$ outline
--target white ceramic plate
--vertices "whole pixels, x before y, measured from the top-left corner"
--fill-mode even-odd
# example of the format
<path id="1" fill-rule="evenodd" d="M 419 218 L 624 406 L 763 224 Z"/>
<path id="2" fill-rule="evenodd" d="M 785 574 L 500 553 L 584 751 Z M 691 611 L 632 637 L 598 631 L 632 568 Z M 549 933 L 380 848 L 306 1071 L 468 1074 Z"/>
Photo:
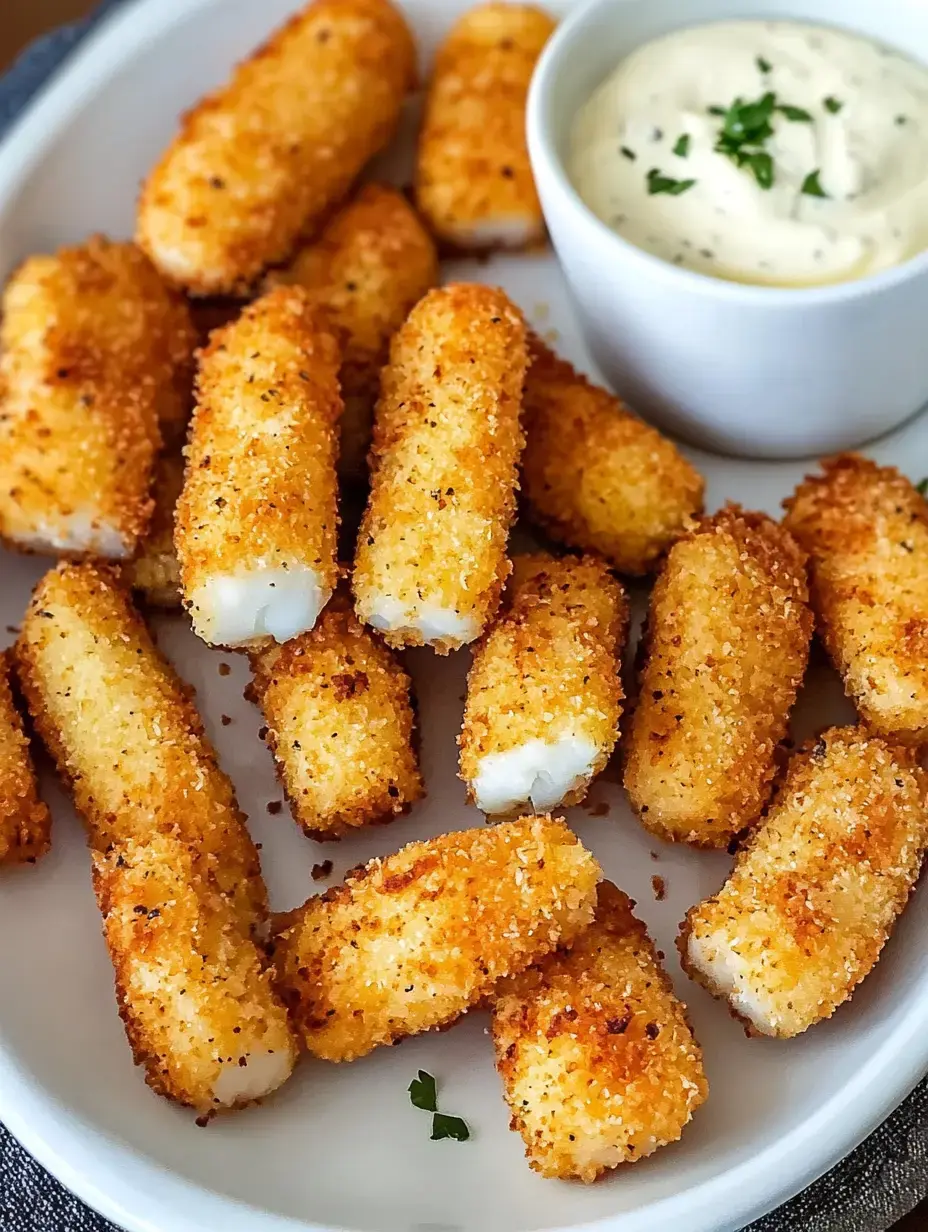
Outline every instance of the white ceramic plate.
<path id="1" fill-rule="evenodd" d="M 192 1116 L 151 1095 L 133 1066 L 116 1009 L 81 829 L 51 776 L 44 786 L 55 815 L 54 852 L 40 865 L 0 879 L 0 1119 L 72 1190 L 131 1232 L 286 1232 L 343 1228 L 358 1232 L 526 1232 L 594 1226 L 606 1232 L 733 1230 L 784 1200 L 834 1163 L 880 1122 L 928 1068 L 928 897 L 917 894 L 872 979 L 832 1021 L 794 1042 L 748 1041 L 720 1005 L 687 981 L 678 968 L 673 936 L 686 908 L 721 884 L 726 857 L 663 847 L 637 827 L 614 784 L 598 783 L 591 798 L 610 810 L 575 810 L 571 818 L 616 882 L 633 895 L 664 952 L 704 1047 L 712 1094 L 680 1143 L 590 1189 L 539 1179 L 523 1163 L 521 1138 L 509 1132 L 483 1016 L 475 1013 L 449 1033 L 422 1037 L 344 1068 L 305 1061 L 291 1082 L 264 1106 L 196 1128 Z M 103 230 L 119 237 L 130 233 L 137 182 L 174 131 L 177 116 L 296 5 L 290 0 L 135 0 L 88 41 L 36 103 L 0 151 L 0 275 L 26 255 Z M 270 815 L 267 804 L 281 799 L 269 754 L 257 737 L 260 715 L 242 699 L 244 663 L 198 644 L 179 618 L 157 621 L 161 644 L 196 690 L 209 728 L 260 843 L 274 908 L 290 908 L 321 887 L 309 877 L 313 863 L 332 857 L 337 877 L 353 864 L 418 838 L 482 823 L 456 780 L 456 742 L 468 656 L 412 655 L 420 697 L 428 801 L 392 826 L 323 849 L 303 838 L 286 814 Z M 454 264 L 447 274 L 502 283 L 543 331 L 556 329 L 563 352 L 585 365 L 558 269 L 551 257 Z M 711 509 L 728 497 L 773 512 L 804 470 L 803 465 L 748 463 L 701 456 Z M 469 1119 L 474 1136 L 468 1144 L 429 1142 L 427 1118 L 410 1106 L 405 1088 L 420 1066 L 438 1075 L 444 1107 Z M 0 553 L 0 645 L 8 642 L 45 563 Z M 811 675 L 795 720 L 799 733 L 851 716 L 832 673 L 818 666 Z M 871 450 L 917 477 L 928 470 L 928 416 Z M 404 0 L 426 56 L 467 0 Z M 655 875 L 664 878 L 668 896 L 658 903 L 651 888 Z M 409 176 L 401 155 L 390 169 L 401 183 Z"/>

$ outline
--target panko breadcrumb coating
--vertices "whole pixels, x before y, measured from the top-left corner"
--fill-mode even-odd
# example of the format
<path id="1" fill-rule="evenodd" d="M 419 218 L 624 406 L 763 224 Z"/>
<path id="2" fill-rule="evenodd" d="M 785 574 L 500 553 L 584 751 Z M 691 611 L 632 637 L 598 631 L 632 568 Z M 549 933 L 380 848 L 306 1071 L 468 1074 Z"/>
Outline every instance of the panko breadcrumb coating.
<path id="1" fill-rule="evenodd" d="M 197 634 L 208 643 L 233 647 L 258 644 L 270 637 L 281 643 L 312 627 L 337 582 L 337 425 L 342 408 L 338 380 L 339 350 L 320 313 L 301 287 L 279 287 L 246 308 L 235 322 L 213 333 L 208 347 L 200 353 L 196 407 L 186 452 L 188 473 L 176 513 L 175 540 L 185 600 Z"/>
<path id="2" fill-rule="evenodd" d="M 881 467 L 859 455 L 844 455 L 823 463 L 823 474 L 808 477 L 787 504 L 786 524 L 809 554 L 812 601 L 823 642 L 862 718 L 876 731 L 914 745 L 928 741 L 928 500 L 895 468 Z"/>
<path id="3" fill-rule="evenodd" d="M 804 555 L 786 530 L 766 516 L 728 505 L 713 517 L 704 519 L 673 547 L 652 593 L 636 705 L 629 736 L 624 779 L 633 807 L 644 826 L 661 838 L 709 847 L 726 847 L 739 832 L 758 818 L 769 796 L 776 769 L 776 749 L 787 733 L 789 716 L 806 669 L 813 621 L 808 605 Z"/>
<path id="4" fill-rule="evenodd" d="M 660 1147 L 677 1140 L 708 1093 L 700 1049 L 687 1019 L 686 1008 L 676 997 L 643 923 L 632 912 L 633 903 L 610 882 L 600 884 L 595 921 L 568 953 L 560 951 L 498 988 L 491 1022 L 497 1062 L 512 1115 L 511 1129 L 522 1133 L 531 1167 L 544 1176 L 593 1182 L 609 1169 L 644 1158 Z"/>
<path id="5" fill-rule="evenodd" d="M 346 193 L 368 160 L 388 143 L 395 131 L 403 100 L 414 84 L 416 55 L 412 35 L 400 11 L 388 0 L 316 0 L 295 15 L 237 68 L 229 83 L 208 97 L 184 117 L 181 131 L 146 181 L 138 206 L 137 239 L 166 277 L 201 296 L 245 291 L 267 266 L 285 261 L 295 246 Z"/>
<path id="6" fill-rule="evenodd" d="M 592 922 L 599 866 L 561 820 L 529 818 L 410 844 L 398 853 L 351 872 L 345 883 L 279 919 L 271 952 L 278 988 L 290 1008 L 294 1024 L 310 1053 L 330 1061 L 348 1061 L 412 1035 L 447 1025 L 485 998 L 500 978 L 513 975 L 574 938 Z"/>
<path id="7" fill-rule="evenodd" d="M 390 339 L 422 296 L 439 282 L 436 246 L 402 193 L 388 186 L 368 184 L 330 222 L 316 242 L 298 252 L 290 266 L 269 276 L 270 284 L 295 283 L 304 286 L 327 313 L 328 322 L 342 349 L 341 384 L 345 408 L 341 421 L 340 475 L 357 483 L 366 479 L 374 407 L 379 393 L 380 373 L 388 358 Z"/>
<path id="8" fill-rule="evenodd" d="M 642 575 L 652 572 L 692 516 L 701 512 L 705 485 L 701 476 L 669 439 L 630 413 L 614 395 L 584 378 L 535 336 L 530 336 L 530 367 L 526 378 L 523 417 L 527 436 L 521 475 L 527 514 L 550 538 L 574 548 L 600 552 L 621 574 Z"/>
<path id="9" fill-rule="evenodd" d="M 181 601 L 179 566 L 174 546 L 174 518 L 176 505 L 184 484 L 184 461 L 181 448 L 165 450 L 159 457 L 156 463 L 152 490 L 154 509 L 147 533 L 141 541 L 134 557 L 126 566 L 124 575 L 129 584 L 145 604 L 151 607 L 170 609 L 180 607 Z"/>
<path id="10" fill-rule="evenodd" d="M 598 557 L 556 559 L 545 552 L 514 558 L 513 574 L 500 616 L 477 646 L 469 675 L 461 745 L 460 772 L 474 804 L 493 817 L 527 811 L 544 812 L 581 802 L 594 778 L 605 768 L 618 736 L 623 696 L 620 672 L 629 611 L 624 590 Z"/>
<path id="11" fill-rule="evenodd" d="M 686 971 L 732 1009 L 757 1034 L 791 1038 L 832 1015 L 873 968 L 918 877 L 928 837 L 928 780 L 913 751 L 858 728 L 831 729 L 796 754 L 767 818 L 755 832 L 721 892 L 689 911 L 678 942 Z"/>
<path id="12" fill-rule="evenodd" d="M 268 1094 L 289 1076 L 297 1054 L 284 1009 L 272 990 L 256 944 L 266 922 L 266 894 L 255 849 L 236 804 L 230 782 L 220 770 L 189 695 L 155 647 L 114 569 L 92 563 L 60 566 L 41 581 L 30 604 L 16 648 L 20 680 L 35 723 L 86 822 L 94 866 L 94 881 L 115 972 L 118 1001 L 134 1056 L 155 1091 L 204 1113 L 245 1104 Z"/>
<path id="13" fill-rule="evenodd" d="M 9 652 L 0 652 L 0 866 L 33 862 L 46 853 L 50 845 L 51 818 L 48 808 L 39 798 L 35 772 L 32 762 L 29 740 L 24 730 L 23 723 L 14 703 L 9 680 L 11 661 Z"/>
<path id="14" fill-rule="evenodd" d="M 267 737 L 296 820 L 315 839 L 337 838 L 357 827 L 389 821 L 407 811 L 424 793 L 415 747 L 410 678 L 394 653 L 377 636 L 357 622 L 348 593 L 339 590 L 312 631 L 280 646 L 253 655 L 254 692 L 267 724 Z"/>
<path id="15" fill-rule="evenodd" d="M 155 457 L 162 439 L 177 439 L 182 433 L 190 403 L 195 334 L 184 300 L 166 288 L 157 272 L 137 247 L 95 236 L 82 245 L 27 259 L 11 278 L 3 298 L 0 423 L 0 536 L 17 548 L 59 555 L 130 557 L 151 516 L 150 486 Z"/>
<path id="16" fill-rule="evenodd" d="M 444 654 L 476 639 L 497 610 L 509 567 L 505 551 L 514 514 L 518 459 L 523 445 L 520 412 L 526 357 L 524 320 L 502 290 L 475 284 L 454 284 L 427 293 L 392 340 L 390 361 L 382 375 L 382 390 L 376 413 L 371 494 L 360 529 L 353 582 L 358 614 L 395 646 L 427 644 Z"/>
<path id="17" fill-rule="evenodd" d="M 447 244 L 457 249 L 518 248 L 540 241 L 545 235 L 544 220 L 531 169 L 526 140 L 526 108 L 528 89 L 538 59 L 556 24 L 541 8 L 527 4 L 489 3 L 472 8 L 460 18 L 439 51 L 426 99 L 419 144 L 416 180 L 416 202 L 435 234 Z"/>

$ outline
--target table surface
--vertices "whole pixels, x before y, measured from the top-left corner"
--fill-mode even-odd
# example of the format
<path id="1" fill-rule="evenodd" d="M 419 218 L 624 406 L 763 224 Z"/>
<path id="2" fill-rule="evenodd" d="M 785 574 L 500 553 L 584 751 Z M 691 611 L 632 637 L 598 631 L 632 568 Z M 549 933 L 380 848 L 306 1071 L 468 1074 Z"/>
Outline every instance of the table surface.
<path id="1" fill-rule="evenodd" d="M 3 7 L 3 15 L 0 21 L 0 72 L 8 65 L 23 46 L 42 33 L 66 22 L 71 21 L 87 13 L 95 6 L 96 0 L 0 0 Z M 897 1225 L 893 1232 L 915 1232 L 928 1228 L 928 1200 L 908 1217 Z"/>

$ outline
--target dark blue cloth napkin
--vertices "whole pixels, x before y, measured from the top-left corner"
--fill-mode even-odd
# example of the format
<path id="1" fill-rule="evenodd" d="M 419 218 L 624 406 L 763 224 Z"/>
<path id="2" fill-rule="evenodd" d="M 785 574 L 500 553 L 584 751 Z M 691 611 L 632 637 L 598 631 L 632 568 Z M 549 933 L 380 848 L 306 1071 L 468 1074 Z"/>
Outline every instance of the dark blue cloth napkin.
<path id="1" fill-rule="evenodd" d="M 751 1226 L 746 1232 L 883 1232 L 915 1207 L 928 1190 L 928 1082 L 922 1083 L 893 1116 L 845 1161 L 789 1203 Z M 41 1168 L 0 1124 L 0 1232 L 118 1232 L 112 1225 L 88 1209 Z M 0 137 L 87 32 L 123 0 L 104 0 L 88 20 L 63 27 L 30 47 L 0 80 Z M 689 1232 L 683 1226 L 673 1232 Z"/>

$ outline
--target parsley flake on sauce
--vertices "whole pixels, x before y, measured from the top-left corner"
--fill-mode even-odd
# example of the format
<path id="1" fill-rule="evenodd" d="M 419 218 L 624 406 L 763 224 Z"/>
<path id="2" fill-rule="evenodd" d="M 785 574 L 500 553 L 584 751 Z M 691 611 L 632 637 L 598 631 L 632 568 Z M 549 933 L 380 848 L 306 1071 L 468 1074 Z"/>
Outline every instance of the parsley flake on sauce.
<path id="1" fill-rule="evenodd" d="M 673 148 L 673 153 L 677 156 L 683 158 L 688 157 L 690 146 L 691 138 L 689 134 L 681 134 Z"/>
<path id="2" fill-rule="evenodd" d="M 437 1094 L 435 1077 L 423 1070 L 419 1070 L 417 1077 L 411 1082 L 408 1089 L 410 1100 L 414 1107 L 433 1113 L 437 1112 Z"/>
<path id="3" fill-rule="evenodd" d="M 621 154 L 627 159 L 631 161 L 635 161 L 637 157 L 636 153 L 630 148 L 626 146 L 622 146 L 620 149 Z"/>
<path id="4" fill-rule="evenodd" d="M 758 56 L 756 59 L 756 63 L 758 68 L 762 74 L 769 74 L 772 70 L 772 64 L 762 56 Z"/>
<path id="5" fill-rule="evenodd" d="M 693 187 L 696 183 L 696 179 L 679 180 L 665 175 L 655 168 L 649 171 L 647 177 L 648 191 L 649 195 L 665 194 L 675 196 L 679 196 Z"/>
<path id="6" fill-rule="evenodd" d="M 801 190 L 802 194 L 824 199 L 828 198 L 828 195 L 821 186 L 820 179 L 820 169 L 816 169 L 808 174 L 803 183 Z"/>
<path id="7" fill-rule="evenodd" d="M 814 119 L 809 112 L 802 108 L 786 104 L 778 104 L 775 109 L 791 122 L 804 122 L 811 123 Z"/>
<path id="8" fill-rule="evenodd" d="M 844 103 L 840 100 L 832 96 L 829 96 L 824 99 L 824 105 L 828 112 L 834 115 L 838 114 L 843 109 Z"/>
<path id="9" fill-rule="evenodd" d="M 445 1139 L 451 1139 L 461 1142 L 467 1141 L 470 1136 L 470 1131 L 465 1121 L 461 1118 L 440 1113 L 435 1113 L 432 1125 L 431 1140 L 435 1141 Z"/>

